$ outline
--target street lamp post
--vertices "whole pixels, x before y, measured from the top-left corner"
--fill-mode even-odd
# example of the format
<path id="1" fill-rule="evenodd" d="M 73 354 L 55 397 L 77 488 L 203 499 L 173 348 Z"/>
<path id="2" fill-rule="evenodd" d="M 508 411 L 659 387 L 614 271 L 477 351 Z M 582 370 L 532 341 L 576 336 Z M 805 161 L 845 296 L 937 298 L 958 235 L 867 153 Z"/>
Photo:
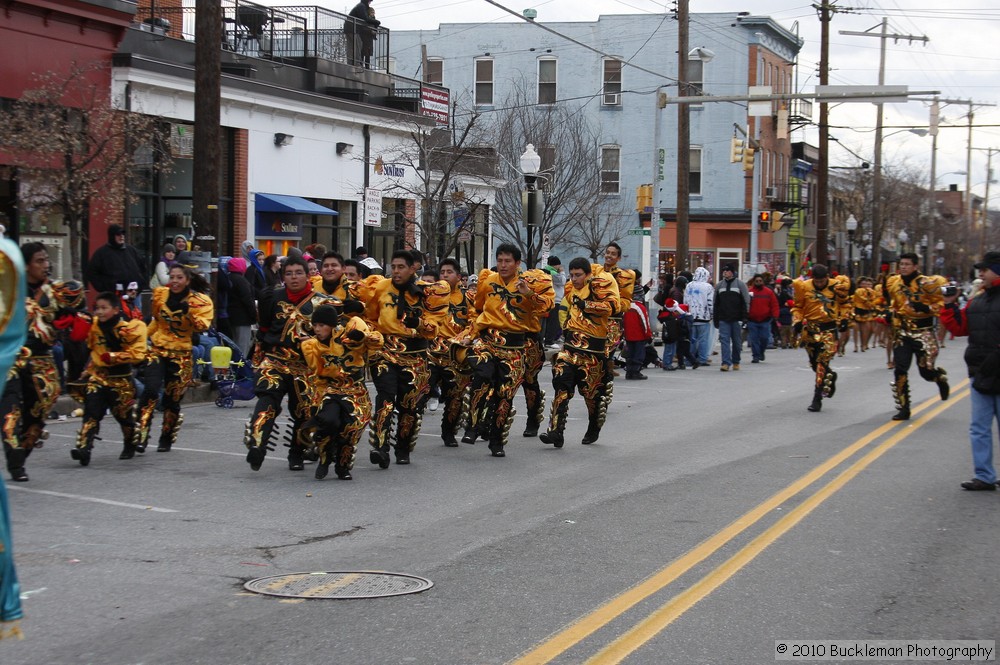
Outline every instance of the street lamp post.
<path id="1" fill-rule="evenodd" d="M 935 260 L 935 272 L 939 274 L 944 273 L 944 254 L 945 244 L 943 240 L 938 240 L 935 246 L 937 256 Z"/>
<path id="2" fill-rule="evenodd" d="M 848 234 L 848 248 L 849 252 L 848 269 L 848 275 L 853 281 L 854 273 L 853 258 L 854 238 L 858 225 L 858 220 L 851 213 L 845 222 L 845 226 Z"/>
<path id="3" fill-rule="evenodd" d="M 527 269 L 534 269 L 534 230 L 538 223 L 537 217 L 538 197 L 537 182 L 538 172 L 541 165 L 541 158 L 535 150 L 533 144 L 529 143 L 520 158 L 520 166 L 525 181 L 527 196 L 527 211 L 525 217 L 527 233 Z"/>
<path id="4" fill-rule="evenodd" d="M 925 233 L 920 240 L 921 255 L 924 262 L 924 274 L 930 274 L 930 260 L 928 254 L 928 250 L 929 244 L 928 237 Z"/>
<path id="5" fill-rule="evenodd" d="M 909 237 L 905 229 L 901 229 L 898 235 L 898 239 L 900 248 L 900 254 L 905 253 L 906 244 L 909 239 Z"/>

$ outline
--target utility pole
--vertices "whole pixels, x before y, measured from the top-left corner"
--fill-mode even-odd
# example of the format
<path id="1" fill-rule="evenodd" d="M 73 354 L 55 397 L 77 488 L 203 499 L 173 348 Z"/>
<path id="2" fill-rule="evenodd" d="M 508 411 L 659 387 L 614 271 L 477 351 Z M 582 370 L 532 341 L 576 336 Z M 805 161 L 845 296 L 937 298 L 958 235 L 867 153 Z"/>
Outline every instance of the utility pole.
<path id="1" fill-rule="evenodd" d="M 992 181 L 992 156 L 996 153 L 1000 153 L 1000 149 L 992 148 L 973 148 L 987 153 L 986 187 L 984 197 L 983 210 L 983 214 L 981 219 L 979 245 L 980 258 L 987 250 L 986 238 L 989 219 L 988 211 L 988 207 L 990 191 L 990 185 Z"/>
<path id="2" fill-rule="evenodd" d="M 223 255 L 226 232 L 218 208 L 220 200 L 221 131 L 220 122 L 222 17 L 221 0 L 199 0 L 196 5 L 195 28 L 196 38 L 195 49 L 195 111 L 194 115 L 196 138 L 194 144 L 193 167 L 192 216 L 194 227 L 203 236 L 214 236 L 216 257 Z"/>
<path id="3" fill-rule="evenodd" d="M 881 167 L 882 157 L 883 119 L 884 105 L 880 103 L 876 105 L 877 113 L 873 169 L 873 205 L 871 225 L 871 230 L 873 250 L 873 262 L 877 265 L 881 264 L 880 250 L 881 246 L 880 241 L 883 233 L 882 224 L 882 172 Z M 861 32 L 851 31 L 838 31 L 842 35 L 869 37 L 875 37 L 880 39 L 880 61 L 878 85 L 884 87 L 885 81 L 886 46 L 887 40 L 891 38 L 895 41 L 906 39 L 911 43 L 915 41 L 921 41 L 926 45 L 930 38 L 924 36 L 888 34 L 888 18 L 883 18 L 881 24 L 881 30 L 878 34 L 870 31 Z"/>
<path id="4" fill-rule="evenodd" d="M 816 261 L 824 265 L 827 261 L 828 203 L 829 123 L 828 104 L 822 101 L 819 106 L 819 162 L 818 166 L 816 206 L 817 218 L 815 249 Z M 821 85 L 826 86 L 829 81 L 829 25 L 833 8 L 829 0 L 823 0 L 819 6 L 813 5 L 820 12 L 821 32 L 821 47 L 819 80 Z"/>
<path id="5" fill-rule="evenodd" d="M 932 137 L 932 146 L 930 180 L 927 203 L 928 215 L 928 230 L 927 230 L 929 253 L 933 251 L 935 245 L 935 225 L 937 217 L 936 174 L 936 163 L 937 141 L 939 130 L 939 101 L 936 95 L 930 108 L 929 127 L 929 132 Z M 925 258 L 925 273 L 930 274 L 932 269 L 929 259 Z"/>
<path id="6" fill-rule="evenodd" d="M 689 221 L 690 199 L 690 112 L 688 103 L 679 103 L 677 107 L 678 113 L 677 127 L 678 131 L 677 150 L 677 190 L 676 213 L 677 223 L 676 272 L 689 269 Z M 683 97 L 688 95 L 689 91 L 687 83 L 687 62 L 689 46 L 689 0 L 677 0 L 678 40 L 678 72 L 677 79 L 679 95 Z"/>

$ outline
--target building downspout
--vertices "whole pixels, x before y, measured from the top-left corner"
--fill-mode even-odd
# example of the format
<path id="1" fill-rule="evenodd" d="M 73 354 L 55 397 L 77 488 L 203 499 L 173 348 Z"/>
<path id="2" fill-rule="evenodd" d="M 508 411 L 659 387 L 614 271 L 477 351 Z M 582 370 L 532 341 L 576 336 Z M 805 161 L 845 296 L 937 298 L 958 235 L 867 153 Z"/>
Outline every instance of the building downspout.
<path id="1" fill-rule="evenodd" d="M 360 244 L 368 248 L 372 248 L 373 231 L 365 231 L 370 227 L 366 227 L 364 223 L 364 208 L 365 202 L 363 193 L 361 203 L 359 204 L 356 219 L 356 236 Z M 370 183 L 371 143 L 370 125 L 364 124 L 362 130 L 364 140 L 363 179 L 363 184 L 365 191 L 369 187 Z"/>

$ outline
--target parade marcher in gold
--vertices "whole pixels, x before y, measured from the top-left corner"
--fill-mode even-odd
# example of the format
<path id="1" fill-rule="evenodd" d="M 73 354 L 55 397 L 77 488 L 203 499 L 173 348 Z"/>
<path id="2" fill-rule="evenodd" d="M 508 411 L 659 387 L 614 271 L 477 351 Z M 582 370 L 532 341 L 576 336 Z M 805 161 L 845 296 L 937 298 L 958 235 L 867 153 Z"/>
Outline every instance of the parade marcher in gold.
<path id="1" fill-rule="evenodd" d="M 593 276 L 590 262 L 583 258 L 574 258 L 569 265 L 569 278 L 572 291 L 567 297 L 569 301 L 568 315 L 564 328 L 564 346 L 553 362 L 553 385 L 556 392 L 552 402 L 549 428 L 539 439 L 560 449 L 564 443 L 564 432 L 568 416 L 568 407 L 576 389 L 580 391 L 588 409 L 588 429 L 581 443 L 589 445 L 598 439 L 603 421 L 600 399 L 600 390 L 606 356 L 610 316 L 617 309 L 619 293 L 617 282 L 608 274 Z"/>
<path id="2" fill-rule="evenodd" d="M 908 372 L 915 355 L 920 375 L 926 380 L 936 383 L 942 400 L 947 400 L 950 393 L 946 370 L 935 365 L 939 349 L 934 324 L 945 302 L 942 288 L 949 282 L 942 276 L 923 276 L 919 271 L 919 257 L 914 253 L 900 254 L 899 274 L 890 276 L 886 283 L 887 298 L 892 318 L 892 339 L 894 374 L 892 389 L 897 411 L 892 420 L 908 420 L 910 416 L 910 393 L 908 379 Z"/>
<path id="3" fill-rule="evenodd" d="M 157 452 L 169 452 L 178 435 L 183 418 L 180 412 L 180 403 L 193 377 L 193 337 L 210 329 L 214 315 L 214 305 L 208 293 L 208 285 L 204 278 L 185 265 L 173 265 L 169 271 L 169 286 L 154 289 L 151 299 L 151 320 L 147 327 L 147 336 L 150 343 L 145 370 L 145 383 L 139 406 L 139 431 L 136 452 L 143 453 L 148 443 L 155 406 L 162 386 L 164 414 Z"/>
<path id="4" fill-rule="evenodd" d="M 108 409 L 121 428 L 124 447 L 118 459 L 131 459 L 135 456 L 138 433 L 134 413 L 136 404 L 134 383 L 132 374 L 133 366 L 145 360 L 147 349 L 147 327 L 142 321 L 123 317 L 119 300 L 115 293 L 105 292 L 97 296 L 94 307 L 94 317 L 86 343 L 90 351 L 90 361 L 85 392 L 83 420 L 75 448 L 71 450 L 71 456 L 83 466 L 89 465 L 94 441 L 98 434 L 101 421 Z"/>
<path id="5" fill-rule="evenodd" d="M 320 451 L 315 474 L 316 479 L 326 478 L 331 462 L 339 479 L 350 480 L 358 442 L 371 419 L 372 403 L 364 380 L 369 352 L 383 347 L 383 336 L 373 330 L 358 315 L 364 313 L 364 305 L 357 300 L 347 300 L 340 306 L 341 312 L 331 305 L 321 305 L 313 311 L 311 319 L 315 337 L 302 342 L 302 351 L 310 372 L 310 381 L 313 385 L 311 410 L 314 415 L 303 426 L 303 432 L 309 435 Z"/>
<path id="6" fill-rule="evenodd" d="M 614 357 L 623 343 L 623 314 L 630 308 L 635 287 L 636 277 L 634 271 L 620 268 L 618 264 L 621 258 L 622 248 L 616 243 L 612 242 L 607 246 L 604 256 L 605 261 L 603 266 L 592 266 L 592 274 L 596 276 L 607 274 L 614 278 L 617 284 L 619 293 L 618 303 L 609 321 L 606 353 L 607 357 L 601 384 L 601 402 L 599 406 L 602 412 L 602 420 L 612 399 L 614 386 L 615 364 Z"/>
<path id="7" fill-rule="evenodd" d="M 307 443 L 298 435 L 302 424 L 308 418 L 311 397 L 308 379 L 308 371 L 301 344 L 312 334 L 311 317 L 314 310 L 323 304 L 340 304 L 337 300 L 313 289 L 308 276 L 308 264 L 300 257 L 291 257 L 285 263 L 282 277 L 284 285 L 265 292 L 258 303 L 259 316 L 257 376 L 255 390 L 257 401 L 254 412 L 246 426 L 244 443 L 248 449 L 246 460 L 254 471 L 259 470 L 268 450 L 275 450 L 274 433 L 283 398 L 287 395 L 289 413 L 292 425 L 288 435 L 289 452 L 287 457 L 289 469 L 293 471 L 303 470 Z"/>
<path id="8" fill-rule="evenodd" d="M 0 404 L 0 430 L 7 464 L 12 480 L 22 482 L 30 480 L 25 470 L 26 459 L 35 447 L 40 447 L 45 436 L 44 425 L 59 393 L 59 376 L 52 354 L 52 347 L 57 342 L 57 329 L 68 329 L 73 341 L 84 341 L 89 321 L 78 316 L 77 311 L 83 304 L 83 285 L 74 281 L 49 281 L 50 264 L 47 251 L 42 243 L 26 243 L 21 249 L 27 276 L 27 297 L 25 301 L 27 325 L 27 339 L 7 377 L 7 381 Z"/>
<path id="9" fill-rule="evenodd" d="M 873 280 L 869 277 L 861 277 L 858 281 L 858 286 L 853 295 L 853 318 L 856 325 L 854 341 L 854 351 L 858 352 L 859 340 L 862 353 L 873 345 L 872 341 L 873 323 L 879 314 L 878 309 L 881 298 L 875 288 Z"/>
<path id="10" fill-rule="evenodd" d="M 398 250 L 391 256 L 391 277 L 372 276 L 363 281 L 366 303 L 365 318 L 384 337 L 384 347 L 372 354 L 370 367 L 376 392 L 376 404 L 370 431 L 370 461 L 385 470 L 390 464 L 389 448 L 393 446 L 397 465 L 410 464 L 410 455 L 415 446 L 421 424 L 421 409 L 429 392 L 429 371 L 427 355 L 429 340 L 435 337 L 437 329 L 424 312 L 431 306 L 424 290 L 425 285 L 417 282 L 414 258 L 409 251 Z M 391 444 L 394 412 L 399 414 L 395 429 L 395 446 Z"/>
<path id="11" fill-rule="evenodd" d="M 474 335 L 468 359 L 474 373 L 470 393 L 470 422 L 462 442 L 474 443 L 478 435 L 486 438 L 493 457 L 505 457 L 504 449 L 514 415 L 513 400 L 524 377 L 525 365 L 525 338 L 533 329 L 535 317 L 553 307 L 554 297 L 550 282 L 547 292 L 536 293 L 520 271 L 521 250 L 512 244 L 503 243 L 496 250 L 496 272 L 487 269 L 479 273 L 474 307 L 478 314 L 471 331 Z"/>
<path id="12" fill-rule="evenodd" d="M 811 368 L 815 373 L 813 399 L 807 410 L 816 412 L 822 409 L 822 399 L 832 397 L 836 389 L 837 374 L 829 365 L 838 348 L 838 333 L 847 329 L 851 315 L 850 282 L 848 277 L 842 275 L 830 278 L 826 265 L 817 264 L 812 267 L 812 279 L 794 281 L 794 305 L 792 309 L 793 332 L 800 345 L 806 348 Z"/>
<path id="13" fill-rule="evenodd" d="M 457 260 L 448 257 L 439 264 L 439 277 L 450 287 L 446 307 L 440 314 L 431 313 L 437 324 L 437 335 L 430 343 L 430 383 L 439 387 L 441 395 L 440 401 L 443 406 L 441 433 L 445 446 L 457 447 L 457 435 L 463 414 L 463 398 L 471 380 L 471 369 L 467 362 L 467 348 L 456 342 L 456 338 L 460 336 L 470 323 L 470 317 L 474 318 L 474 309 L 465 290 L 461 288 L 461 270 Z"/>
<path id="14" fill-rule="evenodd" d="M 313 288 L 316 292 L 331 296 L 341 301 L 356 297 L 356 289 L 354 283 L 344 275 L 344 260 L 341 254 L 334 251 L 327 251 L 321 259 L 320 274 L 312 277 L 311 281 Z"/>
<path id="15" fill-rule="evenodd" d="M 525 337 L 525 369 L 522 384 L 525 398 L 527 422 L 523 437 L 536 437 L 545 416 L 545 394 L 540 385 L 538 378 L 545 362 L 543 326 L 545 322 L 543 315 L 550 314 L 550 310 L 546 312 L 533 312 L 530 317 L 530 330 Z M 534 269 L 522 272 L 522 277 L 534 293 L 554 303 L 555 293 L 552 283 L 552 276 L 544 270 Z"/>

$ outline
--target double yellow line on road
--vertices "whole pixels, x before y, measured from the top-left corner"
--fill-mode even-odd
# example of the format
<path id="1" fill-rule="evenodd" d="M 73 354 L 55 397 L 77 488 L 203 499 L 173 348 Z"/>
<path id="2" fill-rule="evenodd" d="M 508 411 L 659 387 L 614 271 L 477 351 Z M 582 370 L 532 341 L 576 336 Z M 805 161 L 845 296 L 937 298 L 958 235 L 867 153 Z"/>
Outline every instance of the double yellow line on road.
<path id="1" fill-rule="evenodd" d="M 748 512 L 646 580 L 609 601 L 514 661 L 510 665 L 539 665 L 550 662 L 645 599 L 663 589 L 791 498 L 825 475 L 866 446 L 899 426 L 900 422 L 890 421 L 856 441 Z M 725 562 L 683 592 L 674 597 L 638 624 L 587 661 L 589 665 L 602 665 L 620 662 L 732 576 L 858 474 L 894 446 L 946 409 L 968 396 L 966 380 L 954 387 L 956 392 L 950 401 L 941 403 L 907 427 L 902 429 L 872 450 L 808 498 Z M 924 411 L 938 400 L 932 398 L 913 410 L 915 416 Z"/>

